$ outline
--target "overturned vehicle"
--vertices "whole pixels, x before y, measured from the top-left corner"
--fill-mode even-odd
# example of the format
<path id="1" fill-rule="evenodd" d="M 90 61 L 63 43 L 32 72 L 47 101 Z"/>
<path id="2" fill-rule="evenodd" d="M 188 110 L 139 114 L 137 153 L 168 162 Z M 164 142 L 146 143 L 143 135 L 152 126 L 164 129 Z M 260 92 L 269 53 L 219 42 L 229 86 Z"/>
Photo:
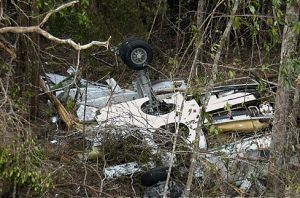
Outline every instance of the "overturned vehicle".
<path id="1" fill-rule="evenodd" d="M 267 132 L 271 125 L 274 107 L 270 99 L 277 86 L 268 82 L 268 94 L 262 94 L 256 90 L 260 83 L 255 81 L 245 84 L 231 85 L 216 87 L 208 94 L 204 92 L 198 101 L 188 94 L 188 84 L 183 80 L 162 80 L 150 83 L 147 66 L 151 61 L 153 56 L 150 46 L 142 40 L 132 38 L 125 41 L 118 49 L 122 60 L 132 69 L 139 73 L 138 79 L 134 83 L 134 90 L 122 89 L 114 79 L 107 79 L 107 84 L 103 84 L 81 80 L 77 83 L 83 86 L 68 87 L 69 82 L 76 80 L 76 69 L 70 72 L 72 77 L 66 77 L 55 74 L 46 74 L 45 78 L 49 83 L 50 90 L 55 90 L 57 97 L 61 100 L 70 97 L 76 100 L 78 108 L 77 113 L 79 121 L 97 121 L 97 126 L 94 127 L 93 133 L 89 133 L 86 138 L 92 145 L 92 151 L 86 154 L 86 159 L 94 159 L 101 152 L 101 148 L 109 140 L 125 141 L 129 139 L 138 139 L 140 145 L 148 149 L 147 159 L 142 161 L 122 160 L 122 163 L 112 165 L 104 169 L 103 173 L 108 180 L 137 173 L 141 174 L 141 183 L 146 187 L 145 196 L 162 196 L 167 177 L 168 167 L 172 166 L 172 172 L 180 171 L 177 175 L 186 175 L 188 171 L 188 155 L 192 150 L 193 145 L 196 141 L 203 152 L 200 156 L 195 176 L 203 181 L 207 180 L 208 166 L 213 166 L 219 173 L 223 179 L 234 183 L 239 192 L 245 192 L 255 185 L 261 195 L 264 190 L 264 185 L 257 179 L 262 176 L 263 164 L 257 170 L 245 163 L 239 164 L 239 158 L 250 157 L 256 159 L 267 158 L 271 139 Z M 168 184 L 168 195 L 174 197 L 181 195 L 183 185 L 172 179 Z M 231 167 L 241 166 L 243 170 L 248 171 L 231 173 Z M 180 153 L 187 153 L 183 160 L 179 160 L 183 155 Z M 213 141 L 219 137 L 226 138 L 219 141 Z M 229 164 L 223 159 L 232 160 Z M 201 105 L 207 100 L 205 107 Z M 203 119 L 199 122 L 199 114 Z M 198 132 L 200 136 L 196 140 Z M 199 127 L 203 129 L 199 132 Z"/>

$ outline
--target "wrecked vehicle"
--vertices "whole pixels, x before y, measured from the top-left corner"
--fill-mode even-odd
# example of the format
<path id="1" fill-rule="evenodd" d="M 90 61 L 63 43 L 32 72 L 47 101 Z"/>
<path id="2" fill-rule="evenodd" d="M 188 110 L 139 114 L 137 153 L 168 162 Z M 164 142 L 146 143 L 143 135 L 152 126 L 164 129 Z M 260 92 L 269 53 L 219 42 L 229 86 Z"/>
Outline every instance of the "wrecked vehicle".
<path id="1" fill-rule="evenodd" d="M 178 133 L 178 138 L 190 151 L 195 140 L 199 114 L 201 113 L 201 103 L 183 93 L 187 88 L 187 84 L 182 80 L 176 81 L 164 80 L 151 83 L 148 76 L 147 67 L 153 57 L 151 49 L 144 41 L 133 39 L 128 39 L 119 47 L 119 52 L 124 62 L 131 68 L 139 72 L 139 77 L 134 83 L 135 91 L 121 89 L 113 79 L 107 80 L 107 85 L 80 80 L 85 87 L 71 87 L 68 91 L 62 90 L 57 90 L 57 97 L 62 98 L 66 95 L 76 99 L 79 94 L 80 96 L 77 102 L 80 106 L 77 112 L 80 121 L 96 119 L 99 128 L 104 129 L 112 126 L 119 127 L 121 131 L 115 134 L 126 137 L 139 135 L 144 143 L 151 148 L 151 154 L 159 153 L 162 157 L 162 165 L 166 167 L 170 166 L 171 151 L 165 148 L 173 144 L 174 136 Z M 260 99 L 257 90 L 258 82 L 248 84 L 234 85 L 214 88 L 208 100 L 206 112 L 209 116 L 205 117 L 204 126 L 209 125 L 215 126 L 219 132 L 244 132 L 251 133 L 256 132 L 269 128 L 273 117 L 273 106 L 265 100 Z M 199 147 L 208 153 L 200 158 L 206 160 L 217 168 L 224 179 L 229 176 L 223 157 L 232 158 L 245 155 L 250 152 L 268 149 L 271 141 L 269 135 L 256 136 L 256 133 L 252 137 L 214 148 L 208 148 L 206 133 L 201 132 L 200 136 Z M 143 167 L 135 161 L 104 168 L 105 177 L 109 179 L 141 172 L 146 169 L 158 167 L 150 158 L 148 166 Z M 147 179 L 152 181 L 144 186 L 155 186 L 160 189 L 166 177 L 166 171 L 161 172 L 152 179 L 149 175 L 156 173 L 157 169 L 145 173 Z M 93 151 L 97 152 L 97 148 L 105 143 L 100 130 L 94 135 L 87 138 L 93 145 Z M 249 179 L 252 173 L 247 176 L 237 178 L 231 177 L 230 180 L 239 182 L 240 189 L 246 191 L 253 183 Z M 47 74 L 48 78 L 53 83 L 52 90 L 57 88 L 56 85 L 64 81 L 65 77 L 51 74 Z M 200 166 L 194 177 L 204 177 L 204 172 Z M 271 90 L 275 89 L 275 85 L 270 84 Z M 181 129 L 185 128 L 184 133 Z M 162 150 L 161 145 L 165 146 Z M 157 138 L 158 134 L 162 134 Z"/>
<path id="2" fill-rule="evenodd" d="M 69 77 L 64 76 L 56 74 L 47 73 L 44 79 L 47 81 L 51 91 L 55 92 L 55 95 L 62 101 L 66 101 L 67 97 L 69 97 L 77 102 L 78 107 L 77 114 L 79 121 L 95 121 L 95 117 L 97 112 L 102 108 L 112 104 L 118 104 L 124 102 L 131 101 L 140 98 L 146 97 L 144 87 L 140 86 L 142 78 L 133 82 L 134 91 L 126 89 L 122 89 L 113 78 L 107 79 L 106 84 L 93 82 L 82 79 L 79 82 L 75 83 L 75 76 L 71 74 Z M 185 91 L 187 87 L 186 81 L 182 80 L 160 80 L 158 81 L 154 81 L 151 85 L 151 90 L 159 95 L 161 93 L 168 93 L 180 90 L 181 91 Z M 72 73 L 75 72 L 73 67 L 71 67 Z M 86 112 L 86 116 L 83 115 L 84 109 Z"/>
<path id="3" fill-rule="evenodd" d="M 171 124 L 178 128 L 180 124 L 185 125 L 189 132 L 183 136 L 179 134 L 180 138 L 185 140 L 187 145 L 191 145 L 195 140 L 198 117 L 200 110 L 199 104 L 193 99 L 187 99 L 182 93 L 175 93 L 164 98 L 157 99 L 157 97 L 151 89 L 149 79 L 144 71 L 140 70 L 140 79 L 142 79 L 140 85 L 144 91 L 144 98 L 130 101 L 102 108 L 100 114 L 96 118 L 100 126 L 105 127 L 112 125 L 117 126 L 134 126 L 144 129 L 139 131 L 145 135 L 145 143 L 153 148 L 153 153 L 158 152 L 159 148 L 154 136 L 156 135 L 158 129 L 162 129 Z M 256 89 L 259 83 L 252 83 L 233 86 L 219 87 L 214 88 L 210 96 L 206 110 L 211 116 L 212 124 L 218 128 L 221 132 L 256 132 L 267 128 L 270 126 L 273 116 L 273 108 L 271 104 L 267 102 L 258 100 L 258 94 Z M 250 152 L 268 149 L 271 141 L 270 136 L 255 136 L 237 141 L 230 144 L 215 148 L 208 148 L 205 135 L 203 132 L 200 136 L 199 147 L 202 149 L 208 149 L 208 154 L 202 157 L 217 168 L 224 179 L 229 177 L 229 174 L 222 157 L 231 158 L 246 156 Z M 146 186 L 150 186 L 158 191 L 163 189 L 164 184 L 163 182 L 166 178 L 166 172 L 159 169 L 153 169 L 142 175 L 142 182 Z M 245 176 L 239 176 L 237 179 L 230 175 L 230 181 L 235 181 L 242 191 L 246 191 L 251 187 L 253 183 L 250 178 L 256 173 L 253 169 Z M 120 165 L 107 168 L 105 174 L 116 171 L 114 176 L 120 176 L 128 174 L 133 174 L 133 169 L 130 165 L 127 171 L 119 171 Z M 162 154 L 168 157 L 164 164 L 168 166 L 170 152 L 166 151 Z M 134 167 L 137 173 L 143 170 L 136 163 Z M 197 177 L 203 176 L 202 171 L 198 169 Z M 206 119 L 204 123 L 210 122 Z M 230 109 L 225 108 L 230 105 Z M 150 183 L 144 182 L 150 180 Z M 274 89 L 274 84 L 271 88 Z M 158 193 L 157 196 L 162 195 Z"/>

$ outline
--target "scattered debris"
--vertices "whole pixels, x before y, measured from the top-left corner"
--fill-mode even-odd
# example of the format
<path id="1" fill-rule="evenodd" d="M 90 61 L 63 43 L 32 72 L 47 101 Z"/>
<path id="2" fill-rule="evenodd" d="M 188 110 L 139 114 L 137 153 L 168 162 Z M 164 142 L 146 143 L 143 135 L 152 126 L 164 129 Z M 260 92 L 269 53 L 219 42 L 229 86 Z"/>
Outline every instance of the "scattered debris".
<path id="1" fill-rule="evenodd" d="M 49 142 L 52 144 L 55 144 L 59 142 L 57 140 L 53 140 Z"/>
<path id="2" fill-rule="evenodd" d="M 187 85 L 184 80 L 162 80 L 151 83 L 146 69 L 148 64 L 152 59 L 151 48 L 139 40 L 129 39 L 121 46 L 120 51 L 123 60 L 133 69 L 139 71 L 139 77 L 134 83 L 135 91 L 122 89 L 113 78 L 108 79 L 105 84 L 96 83 L 81 79 L 76 79 L 76 75 L 71 71 L 71 78 L 55 74 L 47 74 L 47 81 L 52 83 L 49 90 L 45 84 L 41 83 L 43 89 L 48 95 L 65 123 L 70 127 L 74 122 L 70 115 L 62 106 L 58 99 L 63 100 L 67 96 L 75 100 L 78 107 L 77 114 L 79 122 L 88 122 L 96 120 L 100 129 L 110 126 L 119 127 L 121 136 L 127 136 L 125 131 L 132 130 L 131 134 L 139 134 L 151 149 L 153 154 L 161 153 L 162 164 L 165 158 L 168 164 L 170 154 L 168 150 L 160 149 L 156 136 L 160 130 L 164 130 L 173 124 L 175 130 L 182 125 L 187 128 L 187 133 L 179 133 L 179 139 L 184 141 L 188 148 L 195 142 L 198 118 L 201 103 L 181 93 L 186 91 Z M 231 85 L 220 87 L 215 87 L 210 95 L 206 110 L 207 116 L 203 125 L 213 125 L 221 132 L 253 133 L 267 129 L 270 125 L 273 118 L 273 106 L 265 98 L 261 98 L 257 90 L 258 83 Z M 200 136 L 199 147 L 208 152 L 200 157 L 214 166 L 219 172 L 222 178 L 237 183 L 241 191 L 247 191 L 253 184 L 253 177 L 257 178 L 261 171 L 249 167 L 246 175 L 236 173 L 231 174 L 223 158 L 237 160 L 243 157 L 259 157 L 259 151 L 268 150 L 272 138 L 266 134 L 257 136 L 256 133 L 248 138 L 214 148 L 208 148 L 206 136 L 203 132 Z M 107 179 L 133 174 L 145 170 L 136 162 L 128 162 L 128 163 L 111 166 L 104 169 L 104 174 Z M 160 175 L 158 180 L 146 186 L 145 196 L 160 196 L 163 191 L 165 177 Z M 99 129 L 93 137 L 89 136 L 86 139 L 92 142 L 93 148 L 86 159 L 97 158 L 100 154 L 96 148 L 104 144 Z M 182 191 L 172 180 L 168 193 L 180 196 Z M 205 166 L 200 165 L 197 169 L 194 177 L 205 178 Z M 260 192 L 265 188 L 261 183 L 257 182 Z M 271 90 L 277 89 L 275 85 L 269 84 Z M 170 130 L 171 135 L 169 139 L 171 141 L 175 133 Z M 158 165 L 149 160 L 152 168 Z M 51 94 L 51 90 L 55 91 L 57 98 Z M 127 52 L 134 53 L 130 57 Z M 127 129 L 122 131 L 122 127 Z"/>
<path id="3" fill-rule="evenodd" d="M 107 179 L 116 178 L 118 177 L 130 175 L 141 172 L 146 169 L 149 169 L 154 168 L 154 163 L 152 162 L 150 162 L 142 166 L 141 166 L 136 162 L 130 162 L 128 163 L 119 165 L 108 167 L 104 169 L 104 174 Z"/>
<path id="4" fill-rule="evenodd" d="M 104 173 L 105 177 L 109 179 L 122 176 L 129 175 L 139 172 L 143 171 L 142 170 L 136 162 L 130 162 L 132 163 L 121 164 L 123 165 L 118 165 L 111 167 L 109 167 L 104 169 Z"/>
<path id="5" fill-rule="evenodd" d="M 80 80 L 75 78 L 75 76 L 71 76 L 67 77 L 55 74 L 50 74 L 46 74 L 48 82 L 53 84 L 49 88 L 54 91 L 57 97 L 62 100 L 66 99 L 65 93 L 74 100 L 77 101 L 78 105 L 85 105 L 97 108 L 101 108 L 106 106 L 110 104 L 115 104 L 132 100 L 138 97 L 137 93 L 133 91 L 121 89 L 114 79 L 106 79 L 107 85 L 104 84 L 93 82 L 88 81 L 84 79 Z M 86 88 L 86 83 L 87 85 L 87 91 Z M 80 82 L 75 82 L 79 80 Z"/>

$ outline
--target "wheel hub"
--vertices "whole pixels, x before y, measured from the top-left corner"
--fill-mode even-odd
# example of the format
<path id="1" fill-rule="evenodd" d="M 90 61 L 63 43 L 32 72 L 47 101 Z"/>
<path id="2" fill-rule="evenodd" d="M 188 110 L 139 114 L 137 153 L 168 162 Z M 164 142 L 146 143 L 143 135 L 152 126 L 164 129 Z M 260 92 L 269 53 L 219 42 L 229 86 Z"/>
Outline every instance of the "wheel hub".
<path id="1" fill-rule="evenodd" d="M 144 64 L 146 62 L 147 58 L 147 51 L 146 53 L 145 49 L 141 48 L 137 48 L 133 50 L 131 54 L 131 59 L 134 64 Z"/>

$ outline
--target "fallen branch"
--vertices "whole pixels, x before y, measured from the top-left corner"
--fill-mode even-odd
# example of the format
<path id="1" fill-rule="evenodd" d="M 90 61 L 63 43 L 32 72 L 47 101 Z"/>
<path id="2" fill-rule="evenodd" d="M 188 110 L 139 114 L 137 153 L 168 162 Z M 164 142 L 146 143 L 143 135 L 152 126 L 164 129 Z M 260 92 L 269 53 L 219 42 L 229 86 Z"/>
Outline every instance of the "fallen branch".
<path id="1" fill-rule="evenodd" d="M 56 37 L 52 35 L 46 31 L 42 29 L 38 26 L 31 26 L 29 27 L 8 27 L 0 28 L 0 34 L 7 33 L 14 33 L 18 34 L 23 33 L 37 33 L 54 42 L 61 44 L 67 44 L 71 46 L 76 50 L 84 50 L 89 48 L 93 46 L 103 47 L 108 48 L 111 37 L 106 41 L 104 42 L 97 41 L 93 41 L 89 43 L 84 45 L 76 44 L 73 40 L 69 39 L 61 39 Z"/>
<path id="2" fill-rule="evenodd" d="M 63 9 L 71 6 L 79 2 L 80 1 L 74 1 L 64 4 L 53 10 L 48 13 L 39 25 L 26 27 L 20 27 L 16 26 L 6 27 L 0 28 L 0 34 L 9 33 L 21 34 L 24 33 L 37 33 L 54 42 L 61 44 L 67 44 L 71 46 L 76 50 L 78 51 L 87 49 L 93 46 L 104 47 L 108 49 L 111 36 L 107 41 L 103 42 L 97 41 L 93 41 L 87 44 L 83 45 L 78 44 L 72 40 L 70 39 L 61 39 L 54 36 L 49 33 L 41 28 L 47 21 L 52 14 L 58 12 Z"/>
<path id="3" fill-rule="evenodd" d="M 58 113 L 67 126 L 68 130 L 69 129 L 76 123 L 74 118 L 72 114 L 69 113 L 61 103 L 50 91 L 46 85 L 43 79 L 40 77 L 39 83 L 41 88 L 48 96 L 50 100 L 55 107 L 57 109 Z"/>

